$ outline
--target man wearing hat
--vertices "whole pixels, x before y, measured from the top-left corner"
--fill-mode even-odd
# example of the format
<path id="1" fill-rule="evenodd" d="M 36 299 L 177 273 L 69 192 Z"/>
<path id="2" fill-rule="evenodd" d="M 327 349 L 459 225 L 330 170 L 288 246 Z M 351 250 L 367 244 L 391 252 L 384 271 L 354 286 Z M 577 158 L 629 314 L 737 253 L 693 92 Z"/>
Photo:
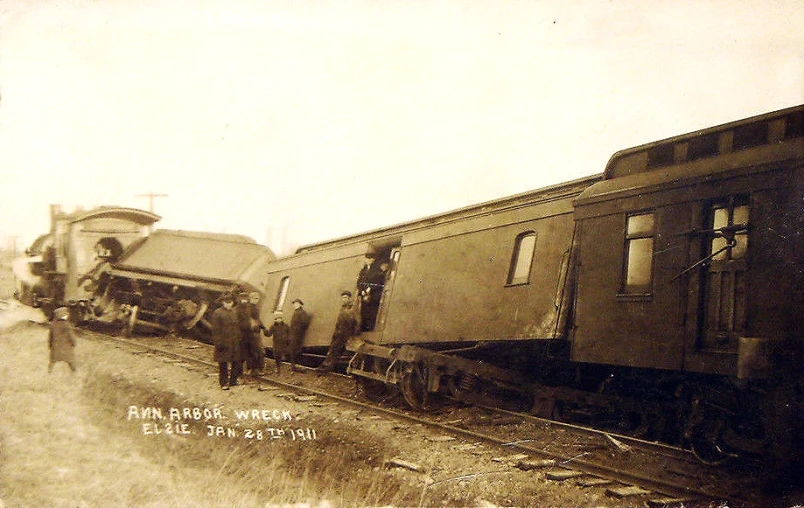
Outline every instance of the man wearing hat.
<path id="1" fill-rule="evenodd" d="M 53 320 L 50 327 L 49 334 L 49 358 L 48 373 L 52 372 L 53 365 L 57 362 L 62 361 L 66 362 L 69 366 L 72 372 L 76 372 L 76 365 L 74 351 L 76 340 L 74 329 L 68 320 L 69 312 L 66 307 L 60 307 L 54 310 Z"/>
<path id="2" fill-rule="evenodd" d="M 305 333 L 310 321 L 310 317 L 303 307 L 304 303 L 301 299 L 297 298 L 293 300 L 294 312 L 291 318 L 290 325 L 290 352 L 291 372 L 297 372 L 296 366 L 297 360 L 302 348 Z"/>
<path id="3" fill-rule="evenodd" d="M 331 371 L 335 363 L 345 351 L 347 342 L 350 338 L 358 333 L 358 324 L 351 300 L 352 296 L 351 291 L 341 291 L 341 298 L 342 304 L 336 322 L 332 340 L 326 358 L 317 369 L 319 373 L 323 373 Z"/>
<path id="4" fill-rule="evenodd" d="M 276 373 L 281 375 L 281 362 L 290 358 L 290 327 L 283 321 L 283 313 L 280 311 L 274 311 L 274 323 L 264 332 L 266 336 L 273 337 L 273 353 L 276 365 Z"/>
<path id="5" fill-rule="evenodd" d="M 265 329 L 259 317 L 259 310 L 258 306 L 260 295 L 257 291 L 252 293 L 241 292 L 238 297 L 238 302 L 236 307 L 241 335 L 241 355 L 247 366 L 251 375 L 256 375 L 263 370 L 264 362 L 264 351 L 261 343 L 260 330 Z"/>
<path id="6" fill-rule="evenodd" d="M 221 306 L 213 312 L 211 318 L 212 338 L 215 349 L 213 359 L 219 366 L 219 382 L 222 389 L 228 390 L 230 386 L 235 386 L 241 373 L 243 360 L 240 352 L 241 333 L 237 313 L 234 306 L 234 296 L 229 293 L 222 295 Z"/>

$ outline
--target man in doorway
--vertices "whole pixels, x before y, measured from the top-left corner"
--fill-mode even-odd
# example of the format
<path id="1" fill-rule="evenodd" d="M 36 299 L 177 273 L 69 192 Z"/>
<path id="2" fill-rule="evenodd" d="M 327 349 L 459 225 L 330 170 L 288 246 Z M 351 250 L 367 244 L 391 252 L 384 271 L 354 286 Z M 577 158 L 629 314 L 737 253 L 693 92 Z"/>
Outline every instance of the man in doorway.
<path id="1" fill-rule="evenodd" d="M 362 331 L 372 331 L 375 326 L 383 291 L 388 264 L 388 259 L 378 260 L 371 254 L 367 254 L 366 258 L 366 262 L 358 277 L 357 287 L 360 299 L 360 325 Z"/>

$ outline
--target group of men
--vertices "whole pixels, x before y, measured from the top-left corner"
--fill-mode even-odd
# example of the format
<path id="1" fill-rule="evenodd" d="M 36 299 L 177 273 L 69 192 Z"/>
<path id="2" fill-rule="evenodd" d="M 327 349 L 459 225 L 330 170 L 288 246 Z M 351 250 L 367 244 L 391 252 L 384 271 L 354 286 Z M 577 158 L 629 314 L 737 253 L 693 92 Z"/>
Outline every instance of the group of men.
<path id="1" fill-rule="evenodd" d="M 290 325 L 284 322 L 283 312 L 279 311 L 274 313 L 274 322 L 267 328 L 260 319 L 258 305 L 260 296 L 258 292 L 246 293 L 242 292 L 237 295 L 237 303 L 233 294 L 227 293 L 221 297 L 221 306 L 213 312 L 211 319 L 212 336 L 214 347 L 214 360 L 219 365 L 219 382 L 222 389 L 227 390 L 232 386 L 236 386 L 243 371 L 244 362 L 250 374 L 255 375 L 263 371 L 267 348 L 263 349 L 261 334 L 273 338 L 273 349 L 277 373 L 281 373 L 281 361 L 285 360 L 291 362 L 291 372 L 297 371 L 296 365 L 310 317 L 303 307 L 303 302 L 299 299 L 292 301 L 295 308 Z"/>
<path id="2" fill-rule="evenodd" d="M 219 364 L 219 381 L 222 388 L 226 390 L 238 384 L 238 380 L 243 371 L 244 361 L 252 376 L 262 371 L 265 357 L 270 351 L 262 348 L 261 334 L 273 338 L 273 355 L 276 362 L 276 372 L 281 374 L 281 362 L 288 361 L 291 365 L 291 373 L 297 372 L 296 364 L 310 320 L 309 314 L 304 310 L 302 301 L 298 298 L 293 301 L 294 312 L 289 325 L 285 322 L 281 311 L 274 312 L 274 322 L 266 328 L 259 318 L 259 293 L 253 291 L 251 294 L 239 293 L 237 302 L 232 294 L 225 294 L 221 299 L 222 305 L 212 313 L 211 323 L 215 348 L 214 359 Z M 328 351 L 323 363 L 316 368 L 319 374 L 330 372 L 345 350 L 348 340 L 364 331 L 373 331 L 376 322 L 383 290 L 388 273 L 389 263 L 388 258 L 379 260 L 370 254 L 366 256 L 365 263 L 359 274 L 357 283 L 359 312 L 355 309 L 350 290 L 341 291 L 341 305 Z"/>

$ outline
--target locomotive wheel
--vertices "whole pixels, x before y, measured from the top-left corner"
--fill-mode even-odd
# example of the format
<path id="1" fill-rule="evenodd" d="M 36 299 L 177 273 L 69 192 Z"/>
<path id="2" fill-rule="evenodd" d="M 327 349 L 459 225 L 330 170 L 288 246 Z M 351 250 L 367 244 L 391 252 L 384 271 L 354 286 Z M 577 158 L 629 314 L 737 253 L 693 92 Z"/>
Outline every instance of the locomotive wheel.
<path id="1" fill-rule="evenodd" d="M 434 394 L 430 394 L 427 390 L 428 378 L 428 370 L 426 366 L 419 363 L 415 363 L 410 370 L 405 372 L 401 377 L 399 384 L 400 390 L 407 403 L 414 409 L 425 411 L 430 411 L 436 409 L 438 405 Z"/>

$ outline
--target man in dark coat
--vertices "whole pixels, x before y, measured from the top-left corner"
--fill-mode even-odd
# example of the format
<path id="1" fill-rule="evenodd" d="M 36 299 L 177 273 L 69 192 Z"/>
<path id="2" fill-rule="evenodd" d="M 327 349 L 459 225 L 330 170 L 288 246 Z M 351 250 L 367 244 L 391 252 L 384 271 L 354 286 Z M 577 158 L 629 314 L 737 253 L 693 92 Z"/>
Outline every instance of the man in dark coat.
<path id="1" fill-rule="evenodd" d="M 213 359 L 219 364 L 219 382 L 222 389 L 228 390 L 230 386 L 235 386 L 242 369 L 242 358 L 240 349 L 241 335 L 237 313 L 234 307 L 234 296 L 227 294 L 222 297 L 222 305 L 214 311 L 211 318 L 212 338 L 215 349 Z"/>
<path id="2" fill-rule="evenodd" d="M 52 372 L 53 365 L 57 362 L 62 361 L 66 362 L 69 366 L 72 372 L 76 372 L 76 365 L 74 351 L 76 344 L 76 338 L 74 330 L 68 319 L 69 313 L 67 308 L 60 307 L 54 310 L 54 318 L 51 324 L 49 334 L 49 358 L 48 373 Z"/>
<path id="3" fill-rule="evenodd" d="M 273 337 L 273 353 L 276 364 L 276 373 L 281 375 L 281 361 L 289 359 L 291 347 L 290 344 L 290 327 L 283 321 L 283 313 L 277 310 L 274 314 L 274 323 L 264 332 L 266 336 Z"/>
<path id="4" fill-rule="evenodd" d="M 303 307 L 303 301 L 297 298 L 293 300 L 294 312 L 291 318 L 290 325 L 290 352 L 291 372 L 297 372 L 296 364 L 298 357 L 301 351 L 305 334 L 310 322 L 310 317 Z"/>
<path id="5" fill-rule="evenodd" d="M 325 373 L 331 371 L 335 363 L 345 351 L 348 340 L 359 332 L 359 327 L 351 301 L 352 293 L 344 290 L 341 294 L 342 305 L 336 320 L 335 328 L 329 349 L 325 359 L 318 368 L 319 373 Z"/>
<path id="6" fill-rule="evenodd" d="M 248 294 L 244 292 L 239 295 L 239 300 L 237 306 L 238 321 L 241 334 L 241 351 L 242 357 L 245 361 L 251 375 L 256 375 L 261 371 L 264 365 L 264 353 L 261 344 L 260 330 L 264 328 L 259 317 L 259 311 L 257 305 L 259 301 L 259 293 L 255 292 Z"/>
<path id="7" fill-rule="evenodd" d="M 361 321 L 360 323 L 362 331 L 372 331 L 375 326 L 380 303 L 382 296 L 388 264 L 387 260 L 377 260 L 372 255 L 367 255 L 364 266 L 361 270 L 358 276 L 357 287 L 360 300 L 360 313 Z"/>

